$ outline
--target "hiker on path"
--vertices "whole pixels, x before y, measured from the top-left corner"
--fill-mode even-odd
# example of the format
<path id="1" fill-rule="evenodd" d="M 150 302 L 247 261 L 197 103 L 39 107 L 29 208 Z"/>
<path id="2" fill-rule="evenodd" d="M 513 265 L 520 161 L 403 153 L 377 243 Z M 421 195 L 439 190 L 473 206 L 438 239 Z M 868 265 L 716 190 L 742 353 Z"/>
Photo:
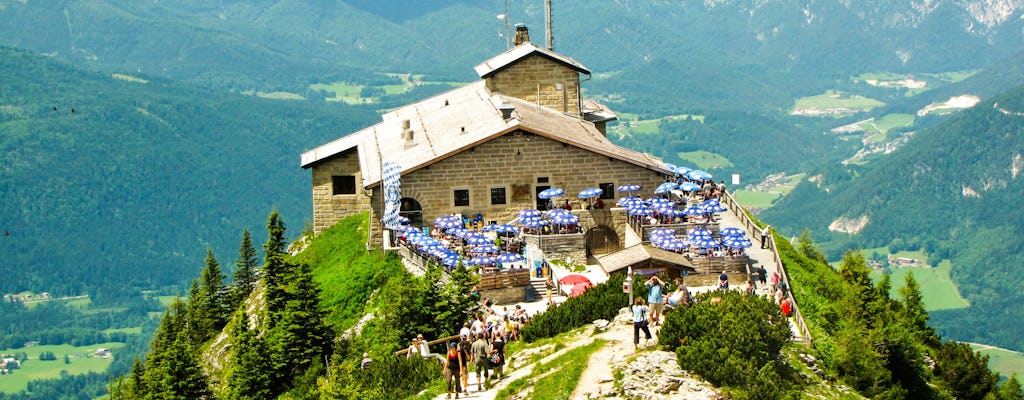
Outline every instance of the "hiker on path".
<path id="1" fill-rule="evenodd" d="M 478 335 L 472 345 L 473 360 L 476 367 L 476 373 L 478 381 L 478 390 L 483 391 L 482 383 L 488 376 L 488 345 L 483 336 Z"/>
<path id="2" fill-rule="evenodd" d="M 468 386 L 469 366 L 472 359 L 471 343 L 468 335 L 462 335 L 458 345 L 458 349 L 462 358 L 461 361 L 461 379 L 463 392 L 468 395 Z"/>
<path id="3" fill-rule="evenodd" d="M 460 368 L 461 362 L 461 356 L 457 348 L 457 344 L 453 342 L 449 344 L 447 353 L 445 366 L 443 371 L 443 375 L 446 383 L 447 394 L 447 398 L 450 399 L 454 387 L 455 397 L 458 400 L 461 389 Z"/>
<path id="4" fill-rule="evenodd" d="M 646 348 L 652 336 L 648 327 L 648 320 L 647 316 L 649 309 L 645 304 L 643 297 L 638 297 L 635 301 L 632 307 L 633 315 L 634 335 L 634 349 L 638 351 L 639 339 L 639 333 L 642 329 L 646 336 L 644 343 L 644 347 Z"/>
<path id="5" fill-rule="evenodd" d="M 657 276 L 653 276 L 644 284 L 648 289 L 648 297 L 647 301 L 650 306 L 650 321 L 656 326 L 660 324 L 660 318 L 663 311 L 663 292 L 666 284 Z"/>
<path id="6" fill-rule="evenodd" d="M 505 363 L 505 353 L 504 349 L 505 343 L 500 334 L 498 334 L 493 337 L 491 345 L 490 356 L 491 365 L 493 369 L 495 379 L 500 380 L 503 376 L 503 366 Z"/>

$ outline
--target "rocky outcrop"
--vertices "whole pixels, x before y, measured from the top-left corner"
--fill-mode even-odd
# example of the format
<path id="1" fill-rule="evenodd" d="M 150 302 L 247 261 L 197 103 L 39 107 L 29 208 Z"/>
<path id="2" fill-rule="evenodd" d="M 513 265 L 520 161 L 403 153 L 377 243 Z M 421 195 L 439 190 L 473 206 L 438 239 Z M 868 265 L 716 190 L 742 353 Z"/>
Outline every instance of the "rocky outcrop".
<path id="1" fill-rule="evenodd" d="M 691 377 L 689 373 L 682 370 L 679 366 L 674 353 L 659 351 L 643 352 L 624 367 L 621 385 L 621 392 L 624 397 L 636 399 L 653 399 L 687 400 L 710 399 L 724 399 L 721 393 L 710 384 L 700 379 Z"/>

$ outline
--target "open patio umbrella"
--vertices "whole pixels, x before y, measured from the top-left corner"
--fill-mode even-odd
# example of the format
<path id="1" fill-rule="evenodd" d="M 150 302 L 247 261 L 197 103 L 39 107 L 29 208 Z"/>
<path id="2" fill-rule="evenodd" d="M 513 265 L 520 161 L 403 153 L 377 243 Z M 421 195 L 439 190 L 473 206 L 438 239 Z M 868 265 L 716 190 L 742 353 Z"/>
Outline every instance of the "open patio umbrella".
<path id="1" fill-rule="evenodd" d="M 748 239 L 744 237 L 730 237 L 723 240 L 722 244 L 727 247 L 734 248 L 748 248 L 752 246 L 752 242 Z"/>
<path id="2" fill-rule="evenodd" d="M 442 229 L 448 229 L 459 228 L 464 227 L 462 219 L 456 216 L 443 216 L 435 219 L 434 223 L 437 228 Z"/>
<path id="3" fill-rule="evenodd" d="M 516 234 L 520 232 L 519 228 L 513 225 L 509 224 L 496 224 L 494 225 L 490 225 L 494 227 L 493 230 L 498 233 L 505 233 Z"/>
<path id="4" fill-rule="evenodd" d="M 592 188 L 587 188 L 580 192 L 579 191 L 578 197 L 582 199 L 588 199 L 598 197 L 603 194 L 603 190 L 599 188 L 595 188 L 591 187 Z"/>
<path id="5" fill-rule="evenodd" d="M 700 248 L 704 248 L 706 249 L 720 247 L 721 243 L 717 240 L 713 238 L 707 237 L 708 238 L 703 238 L 699 240 L 691 241 L 692 244 Z"/>
<path id="6" fill-rule="evenodd" d="M 628 207 L 634 205 L 642 204 L 642 199 L 634 196 L 625 196 L 627 197 L 622 197 L 617 200 L 616 205 L 620 207 Z"/>
<path id="7" fill-rule="evenodd" d="M 678 188 L 678 184 L 674 182 L 664 182 L 657 187 L 654 192 L 656 194 L 660 194 L 667 193 L 671 190 L 674 190 Z"/>
<path id="8" fill-rule="evenodd" d="M 545 226 L 549 224 L 549 222 L 538 217 L 531 217 L 533 218 L 522 219 L 518 220 L 520 225 L 525 228 L 539 228 Z"/>
<path id="9" fill-rule="evenodd" d="M 693 228 L 688 230 L 686 235 L 688 239 L 695 242 L 698 240 L 706 238 L 711 238 L 713 235 L 709 229 L 701 227 L 696 227 L 698 228 Z"/>
<path id="10" fill-rule="evenodd" d="M 641 190 L 641 185 L 632 183 L 629 183 L 618 186 L 615 191 L 622 192 L 629 192 L 627 193 L 635 192 Z"/>
<path id="11" fill-rule="evenodd" d="M 674 229 L 670 228 L 657 228 L 650 231 L 649 234 L 652 238 L 657 237 L 665 237 L 674 236 L 676 233 Z"/>
<path id="12" fill-rule="evenodd" d="M 548 189 L 544 190 L 536 195 L 540 198 L 545 199 L 549 199 L 560 196 L 564 194 L 564 190 L 560 188 L 553 187 Z"/>
<path id="13" fill-rule="evenodd" d="M 494 243 L 494 240 L 482 235 L 475 235 L 467 238 L 466 243 L 473 245 L 484 245 Z"/>
<path id="14" fill-rule="evenodd" d="M 511 263 L 518 262 L 523 260 L 523 256 L 519 254 L 515 253 L 503 253 L 497 256 L 497 260 L 503 263 Z"/>
<path id="15" fill-rule="evenodd" d="M 471 249 L 470 253 L 482 254 L 495 253 L 499 253 L 500 249 L 498 247 L 491 244 L 486 244 L 482 245 L 479 245 Z"/>
<path id="16" fill-rule="evenodd" d="M 562 214 L 557 214 L 552 217 L 551 222 L 557 225 L 576 225 L 579 221 L 578 217 L 570 213 L 564 213 Z"/>
<path id="17" fill-rule="evenodd" d="M 580 283 L 591 283 L 591 280 L 585 276 L 580 274 L 569 274 L 559 279 L 559 283 L 565 285 L 574 285 Z"/>
<path id="18" fill-rule="evenodd" d="M 672 170 L 677 175 L 684 175 L 691 171 L 693 169 L 683 166 L 678 166 Z"/>
<path id="19" fill-rule="evenodd" d="M 563 208 L 553 208 L 555 209 L 548 210 L 545 214 L 548 218 L 552 218 L 558 215 L 571 214 L 571 212 L 570 211 Z"/>
<path id="20" fill-rule="evenodd" d="M 583 294 L 586 290 L 592 286 L 592 284 L 588 282 L 584 283 L 579 283 L 574 285 L 570 292 L 569 296 L 572 297 L 578 296 Z"/>
<path id="21" fill-rule="evenodd" d="M 698 191 L 702 188 L 698 185 L 692 182 L 684 182 L 679 184 L 679 188 L 678 189 L 683 191 L 686 192 L 691 192 Z"/>
<path id="22" fill-rule="evenodd" d="M 686 173 L 686 175 L 689 179 L 696 180 L 707 180 L 712 179 L 712 175 L 706 171 L 700 170 L 693 170 Z"/>
<path id="23" fill-rule="evenodd" d="M 642 206 L 627 208 L 627 213 L 631 216 L 649 216 L 654 214 L 654 210 L 650 208 Z"/>
<path id="24" fill-rule="evenodd" d="M 682 214 L 686 216 L 692 216 L 701 215 L 705 214 L 703 208 L 697 205 L 691 205 L 686 208 L 682 210 Z"/>
<path id="25" fill-rule="evenodd" d="M 725 227 L 727 228 L 722 228 L 719 232 L 720 235 L 724 237 L 746 237 L 746 232 L 740 228 L 734 227 Z"/>
<path id="26" fill-rule="evenodd" d="M 542 213 L 542 212 L 538 210 L 534 209 L 524 209 L 517 212 L 517 217 L 521 218 L 538 217 L 543 214 Z"/>

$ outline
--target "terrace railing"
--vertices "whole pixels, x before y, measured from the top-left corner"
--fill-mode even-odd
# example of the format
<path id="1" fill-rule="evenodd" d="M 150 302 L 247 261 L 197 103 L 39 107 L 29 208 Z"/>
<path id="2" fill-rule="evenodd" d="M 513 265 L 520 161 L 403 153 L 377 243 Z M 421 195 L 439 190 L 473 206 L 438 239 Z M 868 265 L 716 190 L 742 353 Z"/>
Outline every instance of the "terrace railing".
<path id="1" fill-rule="evenodd" d="M 746 213 L 740 204 L 735 201 L 731 194 L 727 191 L 723 190 L 720 201 L 728 207 L 738 218 L 746 231 L 751 233 L 754 237 L 761 237 L 760 233 L 763 229 L 756 224 Z M 793 316 L 794 321 L 800 334 L 796 341 L 809 345 L 813 344 L 812 338 L 801 311 L 797 300 L 790 289 L 792 302 Z M 773 235 L 767 235 L 764 238 L 767 243 L 762 243 L 762 247 L 766 247 L 771 250 L 771 254 L 774 262 L 778 265 L 782 281 L 786 283 L 787 287 L 791 288 L 793 287 L 788 276 L 784 263 L 782 261 L 775 243 Z M 758 233 L 756 236 L 754 232 Z"/>

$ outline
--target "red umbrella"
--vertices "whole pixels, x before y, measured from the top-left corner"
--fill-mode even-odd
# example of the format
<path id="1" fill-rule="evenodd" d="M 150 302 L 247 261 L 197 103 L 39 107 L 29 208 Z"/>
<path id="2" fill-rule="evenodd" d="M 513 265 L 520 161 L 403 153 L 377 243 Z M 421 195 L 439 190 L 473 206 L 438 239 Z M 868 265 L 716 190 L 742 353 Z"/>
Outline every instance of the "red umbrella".
<path id="1" fill-rule="evenodd" d="M 592 286 L 589 282 L 581 282 L 574 285 L 571 291 L 569 296 L 572 297 L 578 296 L 585 292 L 585 291 Z"/>
<path id="2" fill-rule="evenodd" d="M 585 283 L 590 284 L 591 282 L 587 277 L 579 274 L 570 274 L 563 277 L 558 281 L 564 285 L 575 285 L 579 283 Z"/>

